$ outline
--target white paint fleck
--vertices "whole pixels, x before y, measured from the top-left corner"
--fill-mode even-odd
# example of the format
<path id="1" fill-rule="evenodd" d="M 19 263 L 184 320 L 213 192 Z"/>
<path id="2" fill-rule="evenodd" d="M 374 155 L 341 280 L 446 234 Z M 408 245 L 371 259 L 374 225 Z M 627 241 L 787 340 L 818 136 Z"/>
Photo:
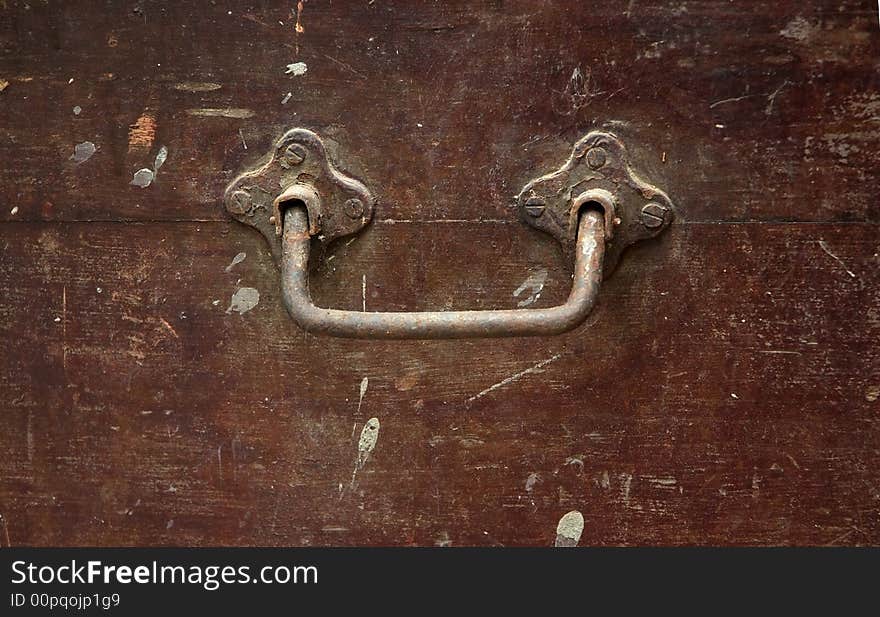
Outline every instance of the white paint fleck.
<path id="1" fill-rule="evenodd" d="M 154 175 L 161 168 L 168 156 L 168 151 L 167 147 L 163 145 L 159 150 L 155 159 L 154 166 Z"/>
<path id="2" fill-rule="evenodd" d="M 78 106 L 74 106 L 72 110 L 73 114 L 76 116 L 80 115 L 82 111 L 82 109 L 81 107 L 77 105 Z"/>
<path id="3" fill-rule="evenodd" d="M 281 104 L 284 105 L 290 100 L 292 96 L 292 92 L 288 92 L 281 100 Z"/>
<path id="4" fill-rule="evenodd" d="M 234 311 L 240 314 L 244 314 L 258 305 L 260 295 L 257 289 L 249 287 L 241 287 L 233 295 L 229 306 L 226 311 L 227 314 Z"/>
<path id="5" fill-rule="evenodd" d="M 540 372 L 542 368 L 559 359 L 562 354 L 557 354 L 549 358 L 540 362 L 535 365 L 498 382 L 489 387 L 477 394 L 467 399 L 466 403 L 469 404 L 478 399 L 496 390 L 516 381 L 529 374 Z"/>
<path id="6" fill-rule="evenodd" d="M 86 141 L 75 145 L 74 154 L 69 158 L 78 164 L 80 164 L 88 160 L 93 156 L 97 149 L 94 143 Z"/>
<path id="7" fill-rule="evenodd" d="M 531 273 L 513 293 L 513 297 L 519 297 L 523 292 L 527 292 L 527 296 L 522 300 L 518 302 L 518 307 L 522 308 L 531 305 L 539 299 L 547 278 L 548 272 L 546 268 L 542 268 Z"/>
<path id="8" fill-rule="evenodd" d="M 19 209 L 19 207 L 18 206 L 14 206 L 10 211 L 10 213 L 13 217 L 14 216 L 18 213 Z"/>
<path id="9" fill-rule="evenodd" d="M 363 400 L 368 388 L 369 381 L 368 377 L 364 377 L 361 382 L 360 386 L 358 407 L 357 408 L 357 415 L 359 418 Z"/>
<path id="10" fill-rule="evenodd" d="M 148 187 L 152 182 L 155 176 L 154 171 L 148 168 L 143 168 L 134 173 L 133 178 L 129 184 L 135 186 L 142 188 Z"/>
<path id="11" fill-rule="evenodd" d="M 308 68 L 305 62 L 296 62 L 287 65 L 285 73 L 289 75 L 295 76 L 299 76 L 303 75 L 307 72 Z"/>
<path id="12" fill-rule="evenodd" d="M 531 493 L 536 484 L 540 483 L 542 481 L 540 475 L 534 472 L 530 473 L 525 482 L 525 491 Z"/>
<path id="13" fill-rule="evenodd" d="M 358 444 L 358 448 L 359 458 L 362 458 L 364 463 L 373 451 L 377 442 L 380 425 L 378 418 L 374 417 L 368 420 L 362 431 Z"/>
<path id="14" fill-rule="evenodd" d="M 232 268 L 236 265 L 244 261 L 246 257 L 246 252 L 238 252 L 233 258 L 231 262 L 225 269 L 226 272 L 231 272 Z"/>
<path id="15" fill-rule="evenodd" d="M 362 311 L 366 313 L 366 276 L 364 273 L 362 276 Z"/>
<path id="16" fill-rule="evenodd" d="M 362 469 L 369 459 L 376 445 L 379 433 L 380 425 L 378 418 L 374 417 L 368 420 L 361 433 L 358 443 L 358 452 L 353 471 L 350 484 L 350 490 L 355 489 L 357 472 Z"/>
<path id="17" fill-rule="evenodd" d="M 557 527 L 557 533 L 555 543 L 555 547 L 576 547 L 580 540 L 584 527 L 584 519 L 582 514 L 578 511 L 574 510 L 567 513 L 561 517 Z"/>
<path id="18" fill-rule="evenodd" d="M 735 399 L 739 399 L 738 395 L 734 393 L 730 393 L 731 398 Z"/>
<path id="19" fill-rule="evenodd" d="M 798 16 L 789 22 L 780 32 L 782 36 L 799 41 L 803 41 L 809 38 L 813 33 L 816 28 L 802 16 Z"/>

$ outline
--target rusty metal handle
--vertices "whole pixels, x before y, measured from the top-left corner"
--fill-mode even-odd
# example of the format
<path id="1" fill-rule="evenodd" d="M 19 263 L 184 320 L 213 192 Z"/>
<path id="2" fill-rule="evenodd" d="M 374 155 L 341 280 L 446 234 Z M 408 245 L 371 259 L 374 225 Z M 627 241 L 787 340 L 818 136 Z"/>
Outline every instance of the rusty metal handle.
<path id="1" fill-rule="evenodd" d="M 594 305 L 602 278 L 605 238 L 603 213 L 585 209 L 579 216 L 572 289 L 566 303 L 551 308 L 502 310 L 422 312 L 365 312 L 320 308 L 312 302 L 308 289 L 308 261 L 310 249 L 309 223 L 306 208 L 294 205 L 283 212 L 281 268 L 283 299 L 290 316 L 307 331 L 343 337 L 384 339 L 433 339 L 546 335 L 562 333 L 582 323 Z"/>

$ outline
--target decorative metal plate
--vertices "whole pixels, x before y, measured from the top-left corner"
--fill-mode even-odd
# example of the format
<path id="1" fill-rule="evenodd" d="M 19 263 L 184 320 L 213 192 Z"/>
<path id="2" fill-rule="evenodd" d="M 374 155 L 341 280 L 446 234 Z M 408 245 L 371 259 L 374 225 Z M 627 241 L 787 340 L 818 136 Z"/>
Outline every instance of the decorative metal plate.
<path id="1" fill-rule="evenodd" d="M 233 180 L 225 190 L 224 205 L 236 220 L 256 228 L 266 237 L 276 260 L 280 258 L 280 245 L 281 221 L 279 207 L 285 198 L 299 198 L 302 193 L 314 195 L 315 199 L 308 201 L 309 233 L 327 244 L 337 238 L 360 231 L 371 219 L 376 201 L 363 184 L 337 170 L 329 159 L 322 141 L 318 135 L 306 129 L 296 128 L 285 133 L 277 142 L 266 160 L 253 169 L 246 171 Z M 297 192 L 296 187 L 303 187 L 303 192 Z"/>
<path id="2" fill-rule="evenodd" d="M 635 242 L 656 236 L 669 226 L 674 217 L 674 205 L 663 191 L 641 179 L 629 166 L 625 146 L 616 136 L 607 132 L 595 131 L 588 134 L 576 143 L 568 160 L 557 170 L 529 182 L 517 196 L 517 207 L 523 220 L 532 226 L 553 235 L 562 245 L 565 252 L 570 255 L 575 245 L 578 210 L 589 202 L 596 202 L 605 211 L 607 240 L 604 264 L 604 277 L 608 276 L 614 269 L 624 249 Z"/>

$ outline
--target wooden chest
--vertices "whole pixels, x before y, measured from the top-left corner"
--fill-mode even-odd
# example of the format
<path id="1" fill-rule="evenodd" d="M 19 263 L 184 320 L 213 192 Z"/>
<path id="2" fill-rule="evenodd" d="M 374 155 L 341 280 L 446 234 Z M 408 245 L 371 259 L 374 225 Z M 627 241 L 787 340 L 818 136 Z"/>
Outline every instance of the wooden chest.
<path id="1" fill-rule="evenodd" d="M 867 0 L 759 1 L 312 0 L 299 2 L 9 1 L 0 3 L 0 539 L 3 545 L 548 545 L 572 539 L 582 545 L 731 544 L 855 545 L 880 543 L 880 177 L 880 29 L 876 3 Z M 370 200 L 349 218 L 363 228 L 329 243 L 313 237 L 307 275 L 314 304 L 350 312 L 542 309 L 562 304 L 572 287 L 573 248 L 527 221 L 528 182 L 560 168 L 586 134 L 608 134 L 625 146 L 631 170 L 674 204 L 656 237 L 630 246 L 602 282 L 587 319 L 566 333 L 488 338 L 353 339 L 306 331 L 285 310 L 278 250 L 265 207 L 286 187 L 269 178 L 260 215 L 266 237 L 231 215 L 228 187 L 277 149 L 279 138 L 298 127 L 318 135 L 334 168 L 369 189 Z M 280 175 L 301 162 L 276 159 Z M 634 209 L 623 223 L 646 222 Z"/>

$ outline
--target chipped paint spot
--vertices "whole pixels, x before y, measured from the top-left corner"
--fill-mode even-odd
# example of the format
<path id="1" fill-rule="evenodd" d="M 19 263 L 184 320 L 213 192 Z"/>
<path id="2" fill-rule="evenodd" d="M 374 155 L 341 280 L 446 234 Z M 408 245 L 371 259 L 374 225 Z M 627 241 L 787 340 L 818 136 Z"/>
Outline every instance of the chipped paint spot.
<path id="1" fill-rule="evenodd" d="M 0 78 L 0 92 L 2 92 L 8 87 L 10 82 L 8 80 Z"/>
<path id="2" fill-rule="evenodd" d="M 93 156 L 97 149 L 94 143 L 86 141 L 75 145 L 74 150 L 74 154 L 69 158 L 78 164 L 80 164 L 88 160 Z"/>
<path id="3" fill-rule="evenodd" d="M 380 425 L 378 418 L 374 417 L 369 419 L 362 430 L 358 443 L 358 452 L 353 471 L 350 484 L 350 489 L 353 490 L 356 485 L 357 472 L 362 469 L 369 459 L 376 445 L 379 433 Z"/>
<path id="4" fill-rule="evenodd" d="M 160 169 L 166 160 L 168 155 L 168 151 L 167 147 L 163 145 L 159 150 L 155 159 L 154 164 L 154 174 Z"/>
<path id="5" fill-rule="evenodd" d="M 188 109 L 187 114 L 192 116 L 203 117 L 222 117 L 242 119 L 253 117 L 255 115 L 253 111 L 249 109 L 239 108 L 201 108 L 197 109 Z"/>
<path id="6" fill-rule="evenodd" d="M 302 0 L 299 0 L 297 4 L 295 31 L 297 34 L 301 34 L 305 31 L 301 21 L 302 13 L 304 8 L 304 4 Z"/>
<path id="7" fill-rule="evenodd" d="M 147 150 L 151 149 L 155 138 L 156 130 L 156 119 L 151 113 L 144 112 L 130 128 L 128 141 L 129 143 L 129 150 Z"/>
<path id="8" fill-rule="evenodd" d="M 536 484 L 540 483 L 542 481 L 540 475 L 534 472 L 530 473 L 525 482 L 525 491 L 531 493 Z"/>
<path id="9" fill-rule="evenodd" d="M 133 178 L 129 184 L 135 186 L 142 188 L 148 187 L 152 182 L 155 176 L 153 170 L 147 168 L 143 168 L 134 173 Z"/>
<path id="10" fill-rule="evenodd" d="M 18 213 L 19 209 L 19 207 L 18 206 L 14 206 L 10 211 L 10 213 L 13 217 L 14 216 Z"/>
<path id="11" fill-rule="evenodd" d="M 246 252 L 240 252 L 234 256 L 231 262 L 225 269 L 226 272 L 231 272 L 232 268 L 236 265 L 244 261 L 246 257 Z"/>
<path id="12" fill-rule="evenodd" d="M 75 116 L 79 116 L 81 113 L 82 112 L 82 108 L 78 105 L 73 107 L 72 111 Z"/>
<path id="13" fill-rule="evenodd" d="M 281 104 L 284 105 L 290 100 L 292 96 L 292 92 L 288 92 L 281 100 Z"/>
<path id="14" fill-rule="evenodd" d="M 368 420 L 362 431 L 358 444 L 358 448 L 359 458 L 362 458 L 364 463 L 373 451 L 376 445 L 378 437 L 380 425 L 378 418 L 374 417 Z"/>
<path id="15" fill-rule="evenodd" d="M 307 72 L 308 68 L 305 62 L 296 62 L 287 65 L 286 68 L 285 74 L 296 76 L 302 76 Z"/>
<path id="16" fill-rule="evenodd" d="M 243 314 L 253 309 L 258 304 L 260 296 L 257 289 L 249 287 L 241 287 L 233 295 L 229 306 L 226 311 L 227 314 L 234 311 Z"/>
<path id="17" fill-rule="evenodd" d="M 557 528 L 557 533 L 555 543 L 555 547 L 576 547 L 580 540 L 584 527 L 584 519 L 582 514 L 578 511 L 574 510 L 567 513 L 560 519 Z"/>
<path id="18" fill-rule="evenodd" d="M 782 36 L 799 41 L 803 41 L 811 37 L 816 28 L 802 16 L 798 16 L 789 22 L 780 32 Z"/>
<path id="19" fill-rule="evenodd" d="M 874 402 L 880 399 L 880 385 L 872 385 L 867 388 L 865 395 L 865 399 L 869 402 Z"/>
<path id="20" fill-rule="evenodd" d="M 217 83 L 207 82 L 182 82 L 174 84 L 173 88 L 177 90 L 195 93 L 200 92 L 208 92 L 220 89 L 222 85 Z"/>
<path id="21" fill-rule="evenodd" d="M 369 383 L 368 377 L 364 377 L 361 382 L 360 386 L 358 407 L 357 408 L 357 415 L 359 418 L 364 397 L 367 391 Z"/>
<path id="22" fill-rule="evenodd" d="M 513 293 L 513 297 L 519 297 L 523 292 L 527 292 L 527 296 L 522 300 L 518 302 L 518 307 L 522 308 L 531 305 L 539 299 L 547 278 L 548 272 L 546 268 L 541 268 L 528 276 L 523 282 Z"/>

